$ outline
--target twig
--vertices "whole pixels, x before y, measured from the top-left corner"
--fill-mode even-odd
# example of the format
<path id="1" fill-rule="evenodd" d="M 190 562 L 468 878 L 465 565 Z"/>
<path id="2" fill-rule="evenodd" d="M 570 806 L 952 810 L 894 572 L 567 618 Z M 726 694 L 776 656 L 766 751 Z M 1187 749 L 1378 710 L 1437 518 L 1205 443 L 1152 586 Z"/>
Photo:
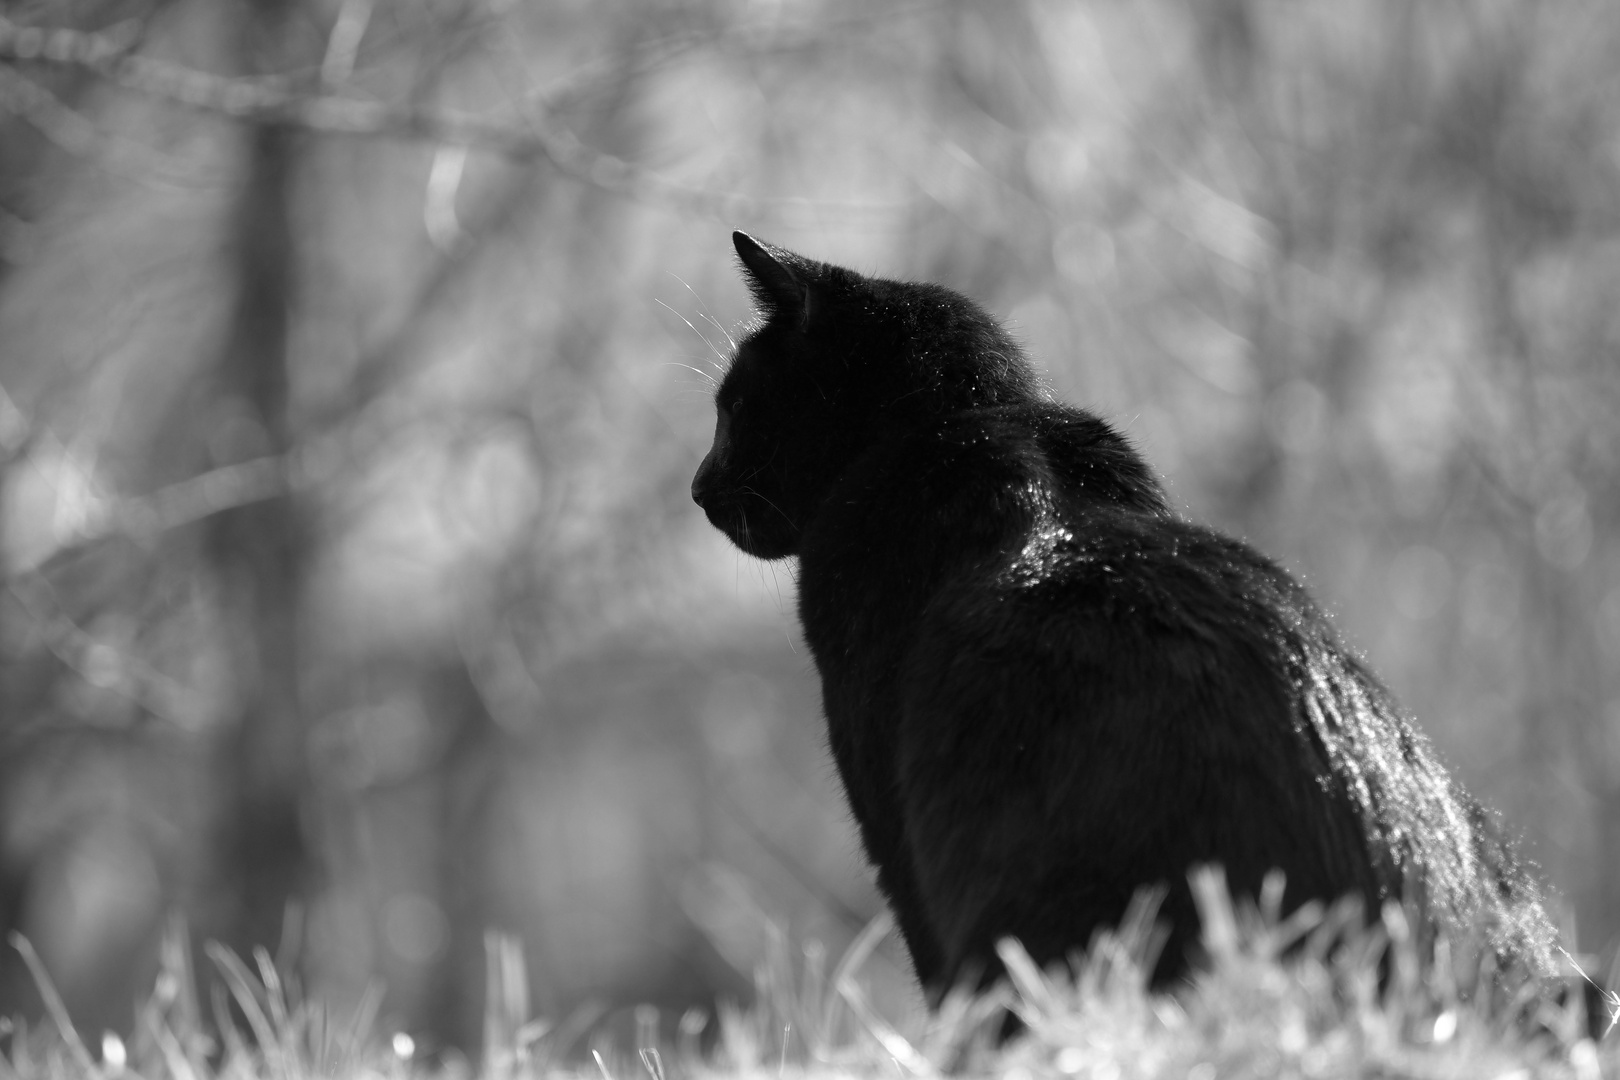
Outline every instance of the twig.
<path id="1" fill-rule="evenodd" d="M 118 647 L 97 638 L 67 614 L 44 567 L 31 565 L 0 575 L 0 584 L 17 601 L 47 648 L 57 659 L 91 685 L 116 693 L 153 715 L 182 728 L 194 727 L 203 720 L 204 700 L 197 691 Z M 59 537 L 52 554 L 59 556 L 117 534 L 140 541 L 227 510 L 278 497 L 289 492 L 288 462 L 274 455 L 218 468 L 167 486 L 145 496 L 97 501 L 68 535 Z M 0 387 L 0 449 L 28 444 L 29 423 Z M 94 659 L 109 652 L 118 658 L 117 673 L 98 668 Z"/>
<path id="2" fill-rule="evenodd" d="M 51 552 L 55 556 L 119 534 L 142 541 L 230 510 L 280 497 L 291 490 L 286 459 L 278 456 L 267 456 L 210 470 L 162 488 L 147 495 L 97 500 L 64 536 L 59 534 Z"/>
<path id="3" fill-rule="evenodd" d="M 36 571 L 29 571 L 8 583 L 7 590 L 22 609 L 45 646 L 66 668 L 90 685 L 117 695 L 154 717 L 183 730 L 193 730 L 206 721 L 205 701 L 199 692 L 127 651 L 97 638 L 70 617 L 59 602 L 49 581 Z M 119 671 L 98 670 L 96 657 L 114 654 Z"/>
<path id="4" fill-rule="evenodd" d="M 0 111 L 9 112 L 30 124 L 56 146 L 75 156 L 98 159 L 111 171 L 140 180 L 154 178 L 173 186 L 194 187 L 208 179 L 198 177 L 198 169 L 148 146 L 105 130 L 64 103 L 47 89 L 9 66 L 0 63 Z"/>
<path id="5" fill-rule="evenodd" d="M 249 123 L 287 125 L 323 134 L 415 140 L 484 151 L 520 161 L 543 159 L 573 178 L 625 197 L 677 203 L 697 212 L 736 220 L 769 208 L 777 212 L 814 209 L 847 213 L 883 212 L 891 207 L 851 204 L 835 206 L 799 199 L 762 199 L 680 183 L 623 159 L 590 147 L 537 110 L 509 120 L 453 109 L 376 101 L 322 91 L 281 76 L 233 77 L 205 72 L 130 52 L 125 38 L 83 31 L 20 26 L 0 15 L 0 60 L 79 66 L 112 83 L 163 101 Z"/>

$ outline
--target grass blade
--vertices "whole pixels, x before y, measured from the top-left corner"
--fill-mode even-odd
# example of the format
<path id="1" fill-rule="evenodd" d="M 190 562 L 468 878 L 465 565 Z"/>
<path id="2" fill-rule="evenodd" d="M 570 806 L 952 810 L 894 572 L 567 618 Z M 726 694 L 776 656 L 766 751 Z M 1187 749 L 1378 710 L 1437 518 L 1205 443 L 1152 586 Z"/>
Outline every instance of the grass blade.
<path id="1" fill-rule="evenodd" d="M 261 1005 L 251 972 L 235 954 L 217 942 L 209 942 L 205 947 L 207 954 L 219 969 L 233 997 L 242 1011 L 274 1075 L 287 1076 L 275 1030 Z"/>
<path id="2" fill-rule="evenodd" d="M 13 931 L 9 936 L 10 943 L 22 957 L 36 983 L 47 1011 L 58 1028 L 76 1062 L 90 1077 L 99 1075 L 94 1059 L 78 1034 L 59 994 L 48 976 L 43 964 L 29 941 L 21 933 Z"/>

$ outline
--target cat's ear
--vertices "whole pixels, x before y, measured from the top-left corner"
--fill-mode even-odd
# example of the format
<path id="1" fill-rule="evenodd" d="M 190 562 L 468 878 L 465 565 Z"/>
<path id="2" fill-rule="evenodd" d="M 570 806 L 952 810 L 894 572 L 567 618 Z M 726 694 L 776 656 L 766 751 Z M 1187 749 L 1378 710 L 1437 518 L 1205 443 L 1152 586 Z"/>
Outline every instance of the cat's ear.
<path id="1" fill-rule="evenodd" d="M 789 318 L 802 330 L 808 326 L 811 312 L 811 285 L 792 267 L 793 257 L 787 251 L 762 244 L 741 231 L 733 232 L 734 245 L 745 270 L 750 288 L 759 303 L 773 313 Z"/>

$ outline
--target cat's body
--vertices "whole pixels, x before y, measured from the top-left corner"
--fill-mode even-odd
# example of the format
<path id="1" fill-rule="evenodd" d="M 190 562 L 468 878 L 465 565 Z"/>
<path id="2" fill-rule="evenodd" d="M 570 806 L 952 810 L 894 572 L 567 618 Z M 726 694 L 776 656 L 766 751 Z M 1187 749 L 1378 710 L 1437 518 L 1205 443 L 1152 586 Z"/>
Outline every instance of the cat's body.
<path id="1" fill-rule="evenodd" d="M 1014 935 L 1043 964 L 1084 947 L 1096 929 L 1116 923 L 1139 886 L 1164 883 L 1171 935 L 1155 976 L 1162 982 L 1184 972 L 1198 934 L 1185 874 L 1195 863 L 1221 863 L 1235 892 L 1254 894 L 1269 869 L 1287 872 L 1286 905 L 1356 893 L 1370 904 L 1407 897 L 1438 927 L 1487 926 L 1500 949 L 1535 970 L 1550 970 L 1552 936 L 1534 883 L 1475 803 L 1451 781 L 1372 676 L 1342 648 L 1312 599 L 1281 569 L 1243 544 L 1170 515 L 1156 480 L 1124 440 L 1096 416 L 1048 400 L 1012 340 L 974 304 L 937 286 L 880 281 L 763 246 L 738 233 L 735 241 L 766 319 L 742 344 L 719 390 L 716 444 L 694 478 L 693 496 L 742 549 L 767 558 L 799 556 L 799 612 L 822 682 L 831 747 L 861 835 L 925 988 L 936 996 L 960 979 L 996 973 L 995 940 Z"/>

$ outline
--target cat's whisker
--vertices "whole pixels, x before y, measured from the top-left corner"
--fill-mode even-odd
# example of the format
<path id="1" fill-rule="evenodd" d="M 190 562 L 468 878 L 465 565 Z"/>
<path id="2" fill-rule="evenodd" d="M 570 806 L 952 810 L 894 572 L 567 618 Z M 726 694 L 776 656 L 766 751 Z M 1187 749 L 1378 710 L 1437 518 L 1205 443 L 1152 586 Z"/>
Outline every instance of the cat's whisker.
<path id="1" fill-rule="evenodd" d="M 700 338 L 717 357 L 723 360 L 729 355 L 722 352 L 708 336 L 703 332 L 689 319 L 660 298 L 656 303 L 672 313 L 686 325 L 694 334 Z M 716 363 L 715 367 L 717 372 L 723 369 Z"/>
<path id="2" fill-rule="evenodd" d="M 731 351 L 735 353 L 736 347 L 736 342 L 722 324 L 710 314 L 704 312 L 699 316 L 716 329 L 726 341 Z"/>
<path id="3" fill-rule="evenodd" d="M 707 311 L 707 307 L 702 298 L 691 285 L 688 281 L 671 271 L 672 276 L 689 292 L 697 303 L 700 313 L 700 318 L 714 327 L 726 341 L 732 352 L 736 351 L 736 343 L 727 330 Z"/>
<path id="4" fill-rule="evenodd" d="M 770 564 L 772 582 L 775 587 L 778 613 L 785 616 L 789 606 L 783 595 L 781 583 L 777 572 L 778 564 L 774 562 Z"/>
<path id="5" fill-rule="evenodd" d="M 692 365 L 680 362 L 676 362 L 670 361 L 663 366 L 671 366 L 683 368 L 698 375 L 707 381 L 711 387 L 717 390 L 719 386 L 719 382 L 712 374 Z"/>
<path id="6" fill-rule="evenodd" d="M 739 493 L 753 496 L 781 515 L 784 520 L 788 522 L 790 526 L 794 524 L 793 519 L 775 503 L 756 489 L 749 487 L 738 488 Z"/>

